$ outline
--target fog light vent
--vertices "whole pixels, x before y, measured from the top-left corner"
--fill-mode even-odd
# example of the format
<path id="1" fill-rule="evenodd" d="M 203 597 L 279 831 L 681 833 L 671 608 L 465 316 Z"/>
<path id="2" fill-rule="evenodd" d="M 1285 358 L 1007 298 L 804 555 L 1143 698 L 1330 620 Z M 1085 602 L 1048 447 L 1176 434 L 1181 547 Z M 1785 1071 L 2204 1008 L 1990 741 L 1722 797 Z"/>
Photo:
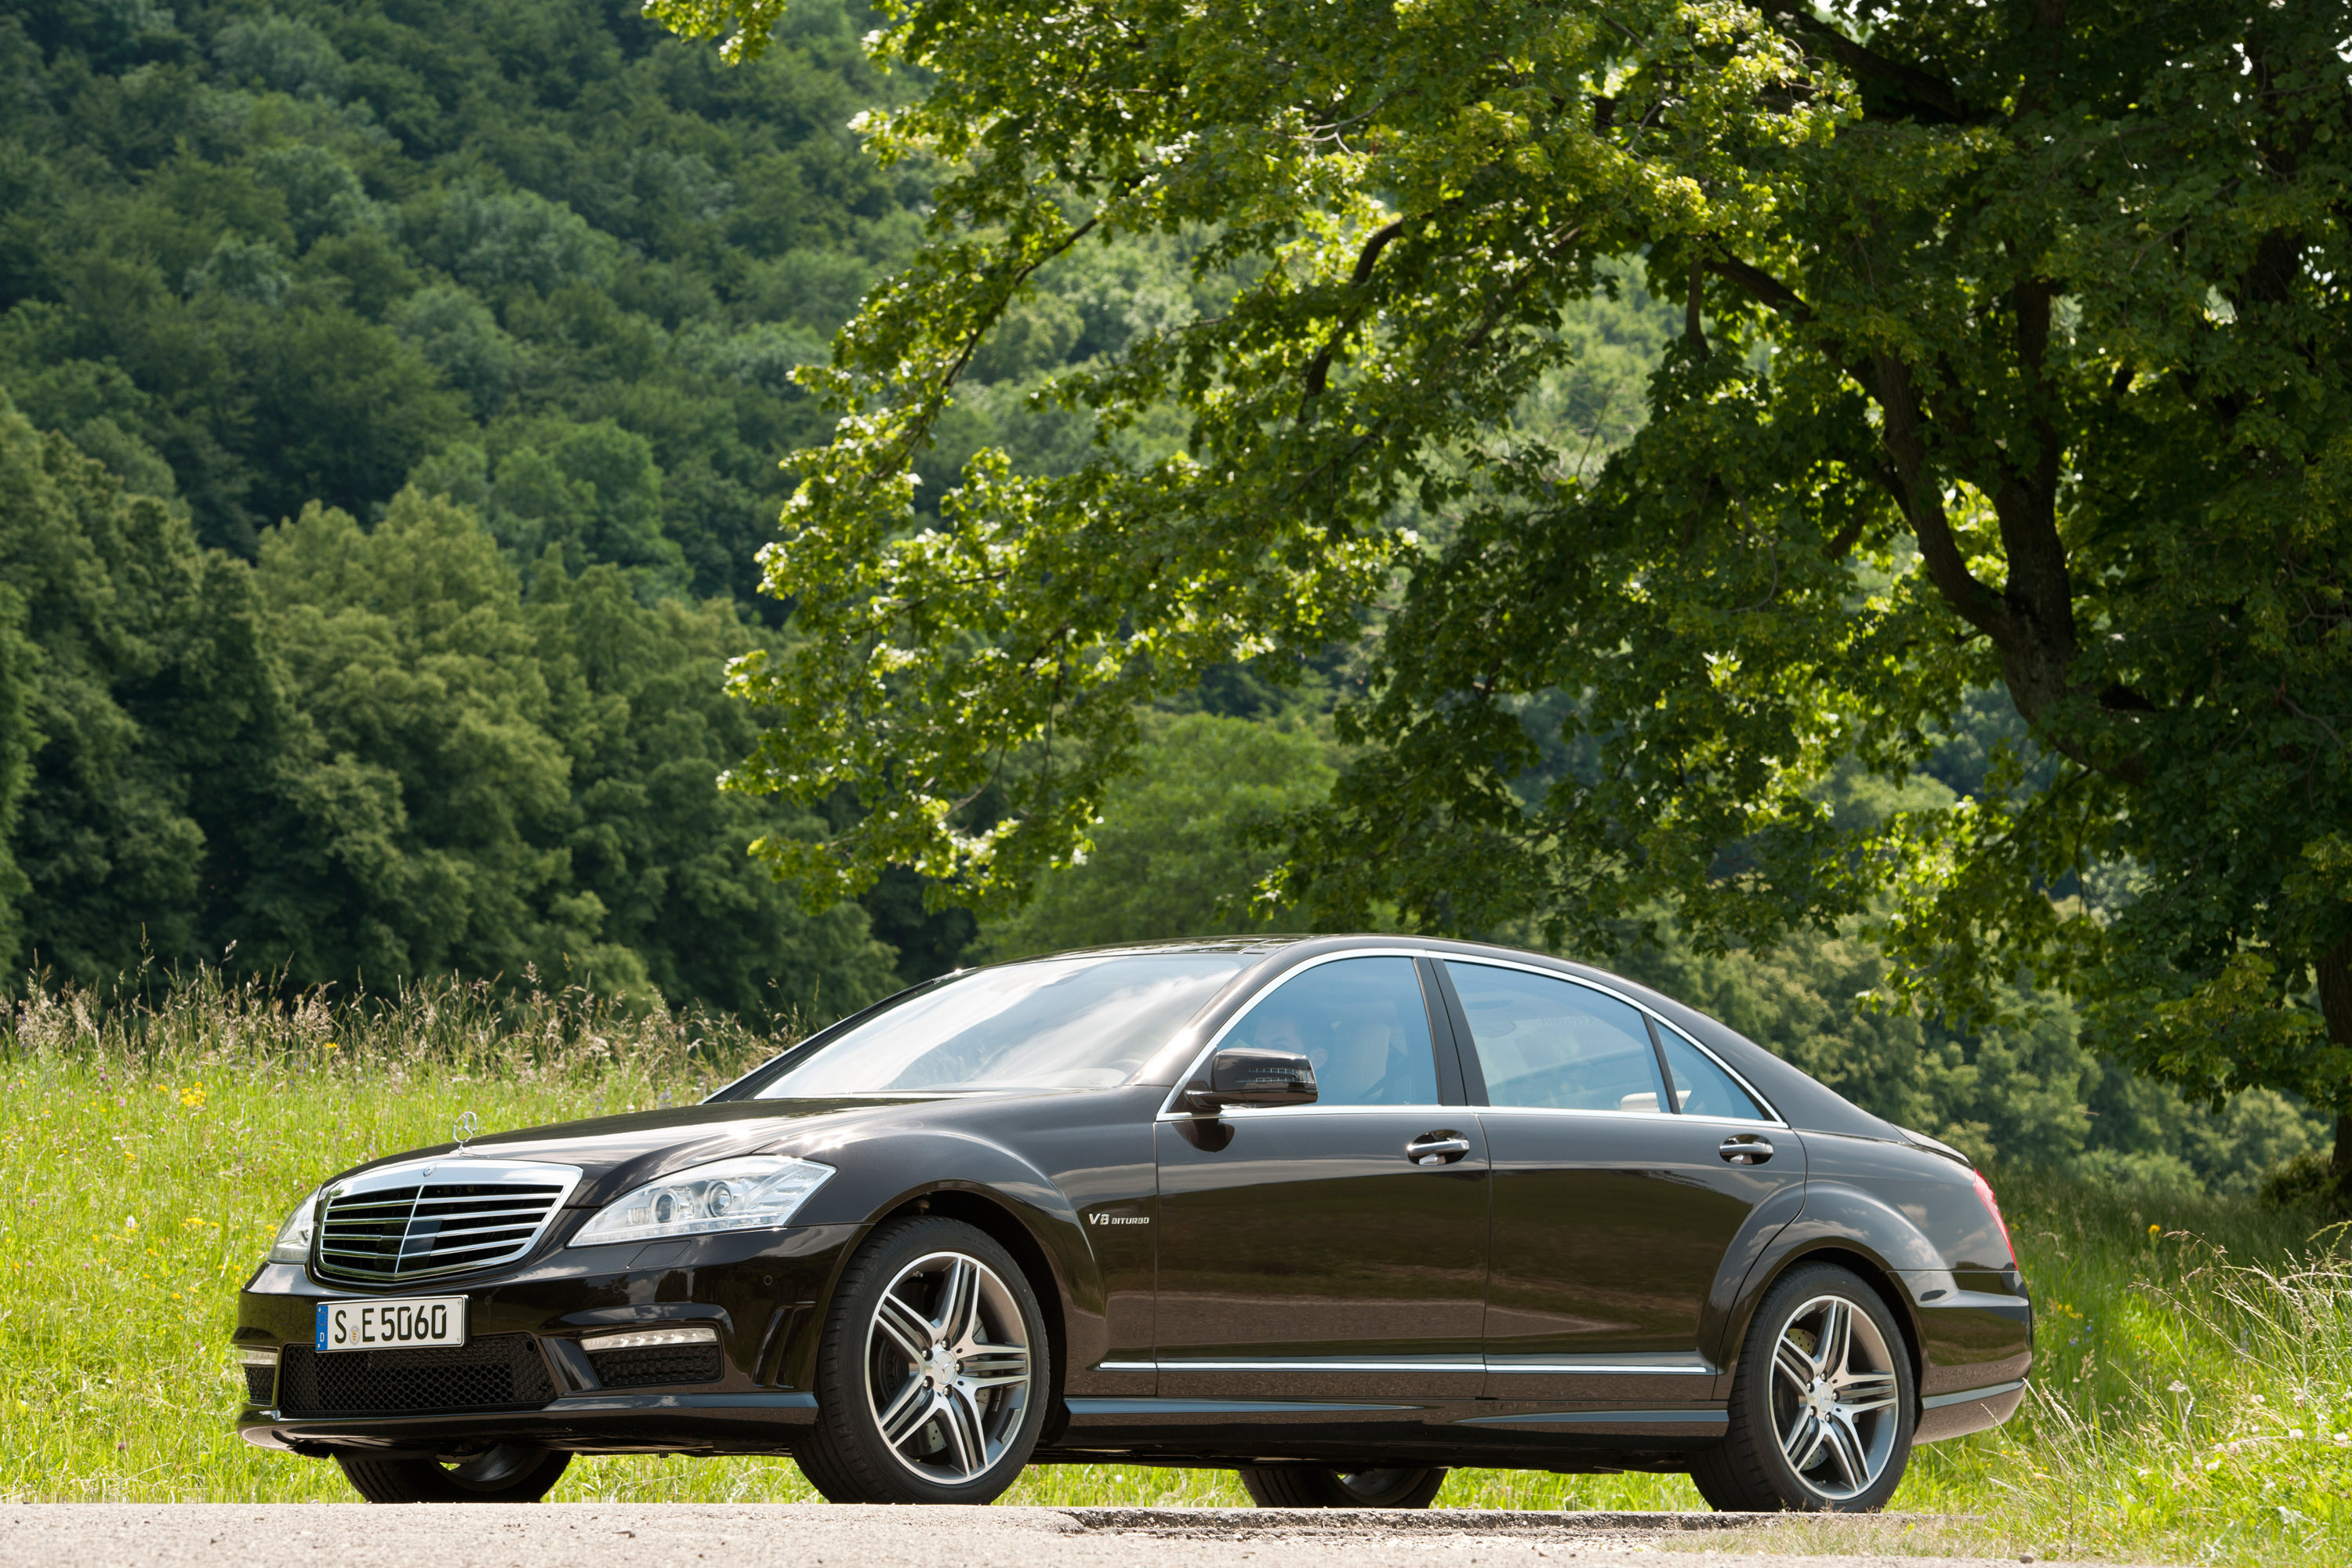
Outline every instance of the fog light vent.
<path id="1" fill-rule="evenodd" d="M 235 1360 L 244 1375 L 247 1402 L 259 1406 L 268 1406 L 273 1396 L 278 1353 L 273 1350 L 243 1349 L 235 1352 Z"/>

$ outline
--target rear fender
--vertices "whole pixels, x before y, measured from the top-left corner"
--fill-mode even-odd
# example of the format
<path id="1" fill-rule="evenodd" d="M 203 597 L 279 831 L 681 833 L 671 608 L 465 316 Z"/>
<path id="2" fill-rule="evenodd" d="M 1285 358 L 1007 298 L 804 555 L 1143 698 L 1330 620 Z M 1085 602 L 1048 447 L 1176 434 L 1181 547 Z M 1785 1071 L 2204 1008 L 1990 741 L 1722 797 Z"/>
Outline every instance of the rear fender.
<path id="1" fill-rule="evenodd" d="M 1801 1211 L 1769 1237 L 1748 1272 L 1734 1309 L 1725 1314 L 1716 1363 L 1732 1375 L 1753 1316 L 1766 1293 L 1790 1268 L 1811 1258 L 1861 1264 L 1896 1314 L 1916 1372 L 1925 1379 L 1919 1306 L 1903 1281 L 1906 1273 L 1942 1267 L 1942 1258 L 1922 1232 L 1897 1209 L 1867 1193 L 1842 1183 L 1814 1181 L 1807 1183 Z"/>

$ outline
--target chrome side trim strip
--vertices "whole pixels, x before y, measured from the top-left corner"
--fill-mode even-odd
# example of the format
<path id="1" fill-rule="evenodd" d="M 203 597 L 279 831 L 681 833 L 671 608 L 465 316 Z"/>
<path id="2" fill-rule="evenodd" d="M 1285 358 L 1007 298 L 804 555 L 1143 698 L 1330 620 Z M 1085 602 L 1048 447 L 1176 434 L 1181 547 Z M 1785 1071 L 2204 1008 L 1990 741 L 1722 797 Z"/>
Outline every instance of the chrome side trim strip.
<path id="1" fill-rule="evenodd" d="M 1727 1426 L 1727 1414 L 1723 1409 L 1701 1410 L 1645 1410 L 1539 1412 L 1516 1415 L 1467 1417 L 1458 1425 L 1537 1426 L 1600 1428 L 1626 1425 L 1669 1425 Z"/>
<path id="2" fill-rule="evenodd" d="M 1345 1372 L 1441 1372 L 1484 1373 L 1486 1364 L 1480 1359 L 1442 1358 L 1350 1358 L 1323 1359 L 1269 1359 L 1161 1360 L 1153 1364 L 1161 1373 L 1185 1372 L 1281 1372 L 1291 1373 Z"/>
<path id="3" fill-rule="evenodd" d="M 1922 1409 L 1935 1409 L 2000 1396 L 2024 1388 L 2024 1380 L 2019 1379 L 1997 1384 L 1937 1395 L 1923 1399 Z"/>
<path id="4" fill-rule="evenodd" d="M 1590 1375 L 1594 1374 L 1719 1376 L 1714 1369 L 1700 1365 L 1641 1363 L 1520 1362 L 1500 1363 L 1491 1361 L 1486 1363 L 1486 1371 L 1498 1374 Z"/>
<path id="5" fill-rule="evenodd" d="M 1097 1363 L 1089 1370 L 1109 1373 L 1150 1373 L 1158 1371 L 1158 1363 L 1148 1361 L 1137 1362 L 1104 1362 Z"/>
<path id="6" fill-rule="evenodd" d="M 1171 1397 L 1072 1397 L 1066 1400 L 1074 1420 L 1118 1415 L 1304 1414 L 1411 1410 L 1420 1406 L 1397 1403 L 1223 1399 L 1179 1396 Z"/>

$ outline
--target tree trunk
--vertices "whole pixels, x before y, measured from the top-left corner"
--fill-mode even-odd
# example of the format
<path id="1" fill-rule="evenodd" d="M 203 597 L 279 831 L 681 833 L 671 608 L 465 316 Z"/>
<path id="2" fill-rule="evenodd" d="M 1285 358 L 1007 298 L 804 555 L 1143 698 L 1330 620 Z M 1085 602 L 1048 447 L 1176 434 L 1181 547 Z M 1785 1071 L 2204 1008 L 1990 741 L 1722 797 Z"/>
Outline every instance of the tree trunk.
<path id="1" fill-rule="evenodd" d="M 2321 955 L 2316 965 L 2320 1005 L 2331 1044 L 2352 1050 L 2352 937 Z M 2339 1098 L 2332 1166 L 2338 1211 L 2352 1213 L 2352 1112 L 2345 1109 L 2345 1100 Z"/>

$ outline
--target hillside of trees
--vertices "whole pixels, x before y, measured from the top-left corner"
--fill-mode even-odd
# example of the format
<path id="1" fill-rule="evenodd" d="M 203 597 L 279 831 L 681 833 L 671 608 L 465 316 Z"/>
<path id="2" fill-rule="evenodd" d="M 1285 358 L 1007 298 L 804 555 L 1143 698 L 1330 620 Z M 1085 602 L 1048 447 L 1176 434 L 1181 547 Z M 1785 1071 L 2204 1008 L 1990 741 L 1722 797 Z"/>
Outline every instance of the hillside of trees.
<path id="1" fill-rule="evenodd" d="M 820 826 L 714 782 L 750 746 L 758 716 L 719 690 L 727 660 L 792 636 L 787 607 L 755 592 L 795 450 L 823 438 L 832 416 L 790 380 L 919 238 L 929 173 L 876 167 L 850 126 L 858 110 L 918 89 L 866 62 L 861 8 L 809 0 L 760 61 L 737 68 L 647 23 L 625 1 L 14 0 L 0 6 L 0 964 L 8 975 L 94 982 L 135 966 L 215 963 L 299 986 L 385 987 L 439 972 L 583 985 L 768 1019 L 823 1020 L 954 963 L 1108 941 L 1284 926 L 1285 911 L 1252 900 L 1268 822 L 1321 797 L 1346 760 L 1328 717 L 1349 668 L 1226 669 L 1148 719 L 1141 764 L 1109 803 L 1088 860 L 987 921 L 926 903 L 911 874 L 815 914 L 744 854 L 751 838 Z M 2323 1141 L 2317 1121 L 2277 1094 L 2194 1108 L 2084 1052 L 2063 1006 L 2025 1032 L 1966 1037 L 1854 1006 L 1884 963 L 1858 929 L 1758 954 L 1699 955 L 1669 929 L 1621 966 L 1720 1013 L 1872 1107 L 1990 1154 L 2179 1186 L 2238 1186 Z M 1028 396 L 1045 376 L 1209 306 L 1230 281 L 1192 276 L 1181 247 L 1125 241 L 1078 251 L 989 339 L 922 468 L 932 495 L 983 445 L 1034 470 L 1072 465 L 1091 434 L 1081 417 Z M 1573 321 L 1578 364 L 1548 379 L 1523 416 L 1605 454 L 1640 421 L 1641 391 L 1682 315 L 1626 287 Z M 1937 787 L 1967 794 L 2015 716 L 1996 701 L 1948 746 Z M 1181 434 L 1143 423 L 1118 439 L 1166 446 Z M 1840 810 L 1888 810 L 1860 784 Z"/>

